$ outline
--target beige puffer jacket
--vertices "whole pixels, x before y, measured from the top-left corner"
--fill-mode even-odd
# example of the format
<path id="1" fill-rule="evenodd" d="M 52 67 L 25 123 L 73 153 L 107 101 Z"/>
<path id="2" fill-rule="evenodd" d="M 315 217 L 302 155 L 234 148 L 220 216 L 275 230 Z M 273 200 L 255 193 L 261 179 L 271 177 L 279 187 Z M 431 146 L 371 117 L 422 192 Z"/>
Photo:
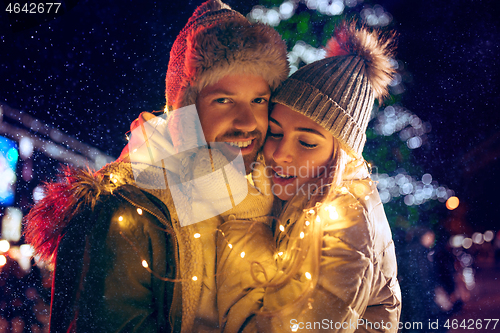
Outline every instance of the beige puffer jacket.
<path id="1" fill-rule="evenodd" d="M 297 196 L 285 205 L 275 232 L 277 243 L 274 265 L 268 264 L 270 260 L 261 258 L 260 270 L 266 269 L 268 280 L 284 282 L 277 286 L 257 287 L 253 291 L 263 297 L 259 299 L 254 295 L 254 305 L 246 301 L 245 308 L 253 307 L 256 311 L 244 319 L 239 311 L 231 311 L 231 308 L 241 308 L 241 299 L 236 299 L 231 306 L 226 305 L 227 325 L 222 325 L 226 332 L 235 332 L 241 329 L 246 332 L 397 332 L 401 306 L 395 251 L 390 228 L 375 183 L 370 180 L 364 164 L 348 165 L 344 186 L 335 198 L 318 206 L 312 211 L 304 208 L 308 198 Z M 289 280 L 281 281 L 282 273 L 289 265 L 287 259 L 292 256 L 296 259 L 305 254 L 304 261 Z M 241 259 L 227 250 L 219 257 L 226 260 L 226 267 L 235 267 Z M 314 241 L 305 242 L 317 224 L 321 222 L 317 251 L 314 250 Z M 236 283 L 228 283 L 227 279 L 222 284 L 218 284 L 219 292 L 229 292 Z M 260 235 L 259 246 L 245 252 L 265 251 L 264 236 Z M 247 233 L 242 239 L 250 238 L 252 233 Z M 224 275 L 220 263 L 218 274 Z M 233 323 L 242 323 L 241 327 L 235 328 Z M 232 274 L 233 279 L 238 279 L 237 274 Z M 279 271 L 275 275 L 276 265 Z M 260 272 L 261 281 L 264 274 Z"/>

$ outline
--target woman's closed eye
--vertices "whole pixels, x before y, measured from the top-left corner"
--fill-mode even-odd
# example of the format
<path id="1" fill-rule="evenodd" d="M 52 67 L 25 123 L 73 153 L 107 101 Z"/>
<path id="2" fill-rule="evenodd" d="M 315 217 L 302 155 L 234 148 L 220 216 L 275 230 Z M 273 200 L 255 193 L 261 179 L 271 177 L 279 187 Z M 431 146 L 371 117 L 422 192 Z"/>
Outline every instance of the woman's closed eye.
<path id="1" fill-rule="evenodd" d="M 274 133 L 270 130 L 268 130 L 267 135 L 268 137 L 275 138 L 279 138 L 283 137 L 283 134 L 281 133 Z"/>
<path id="2" fill-rule="evenodd" d="M 317 144 L 310 144 L 305 142 L 301 140 L 299 140 L 300 144 L 304 147 L 308 149 L 312 149 L 317 147 L 319 145 Z"/>

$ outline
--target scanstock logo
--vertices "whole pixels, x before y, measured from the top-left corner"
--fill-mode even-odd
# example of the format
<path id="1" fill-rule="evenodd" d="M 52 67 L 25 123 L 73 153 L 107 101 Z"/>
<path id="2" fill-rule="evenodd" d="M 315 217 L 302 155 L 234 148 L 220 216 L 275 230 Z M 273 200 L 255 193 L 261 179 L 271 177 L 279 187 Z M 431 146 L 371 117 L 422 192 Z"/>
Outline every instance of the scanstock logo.
<path id="1" fill-rule="evenodd" d="M 239 204 L 248 195 L 248 187 L 245 175 L 245 168 L 241 151 L 224 143 L 206 143 L 195 105 L 191 105 L 147 120 L 141 115 L 136 126 L 132 131 L 129 143 L 130 160 L 135 181 L 138 187 L 150 190 L 159 191 L 169 189 L 181 226 L 185 226 L 205 220 L 223 213 Z"/>

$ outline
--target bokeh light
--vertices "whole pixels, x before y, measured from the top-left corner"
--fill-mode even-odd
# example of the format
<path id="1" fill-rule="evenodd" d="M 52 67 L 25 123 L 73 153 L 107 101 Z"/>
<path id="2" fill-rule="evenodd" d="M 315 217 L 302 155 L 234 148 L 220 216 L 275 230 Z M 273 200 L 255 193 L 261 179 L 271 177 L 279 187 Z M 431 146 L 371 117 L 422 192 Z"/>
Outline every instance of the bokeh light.
<path id="1" fill-rule="evenodd" d="M 459 201 L 458 197 L 454 196 L 451 196 L 446 202 L 446 206 L 449 210 L 453 210 L 457 208 L 459 205 Z"/>

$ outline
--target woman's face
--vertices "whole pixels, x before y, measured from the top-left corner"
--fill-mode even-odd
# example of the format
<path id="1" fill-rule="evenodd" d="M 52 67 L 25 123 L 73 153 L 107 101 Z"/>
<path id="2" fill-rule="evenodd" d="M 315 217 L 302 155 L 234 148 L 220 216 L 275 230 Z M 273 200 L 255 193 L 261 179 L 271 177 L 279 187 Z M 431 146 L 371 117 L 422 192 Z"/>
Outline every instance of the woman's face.
<path id="1" fill-rule="evenodd" d="M 272 168 L 272 187 L 274 195 L 283 200 L 290 200 L 296 193 L 311 194 L 316 188 L 314 180 L 328 171 L 327 166 L 332 157 L 335 145 L 333 136 L 314 121 L 282 104 L 276 104 L 269 118 L 269 127 L 267 139 L 263 149 L 267 165 Z"/>

